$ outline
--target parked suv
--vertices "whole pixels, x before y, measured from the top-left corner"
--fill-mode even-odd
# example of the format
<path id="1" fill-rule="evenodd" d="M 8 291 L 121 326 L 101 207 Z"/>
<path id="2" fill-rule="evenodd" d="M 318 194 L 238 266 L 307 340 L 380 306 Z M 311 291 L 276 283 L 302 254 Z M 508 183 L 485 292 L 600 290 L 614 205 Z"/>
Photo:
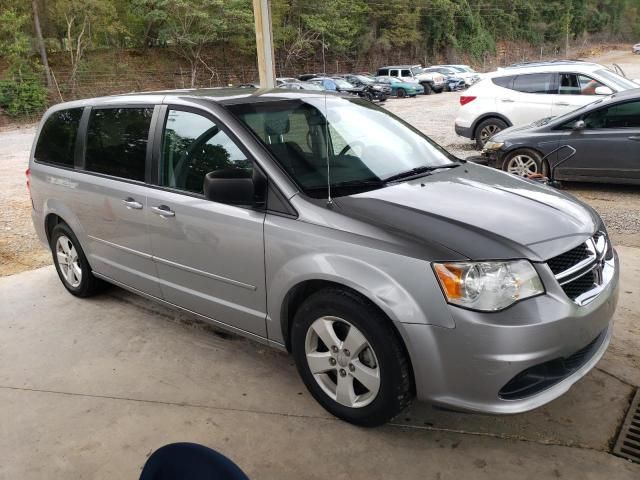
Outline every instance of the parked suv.
<path id="1" fill-rule="evenodd" d="M 419 65 L 398 65 L 394 66 L 381 67 L 377 71 L 376 76 L 381 77 L 381 76 L 394 77 L 406 82 L 416 82 L 421 84 L 424 90 L 424 94 L 428 95 L 433 92 L 440 93 L 444 90 L 446 85 L 444 76 L 436 72 L 424 72 L 423 68 Z"/>
<path id="2" fill-rule="evenodd" d="M 461 411 L 513 413 L 534 409 L 563 394 L 598 362 L 610 341 L 618 288 L 618 261 L 601 219 L 590 207 L 564 193 L 503 172 L 458 160 L 411 126 L 367 100 L 324 93 L 211 89 L 117 96 L 59 104 L 46 112 L 38 129 L 27 172 L 34 226 L 41 240 L 50 247 L 60 280 L 69 293 L 83 298 L 96 292 L 104 280 L 262 343 L 291 352 L 304 383 L 317 401 L 333 414 L 357 425 L 381 425 L 402 411 L 414 397 Z"/>
<path id="3" fill-rule="evenodd" d="M 598 64 L 583 62 L 548 62 L 506 68 L 479 82 L 468 90 L 460 98 L 460 107 L 455 123 L 455 131 L 459 135 L 476 140 L 477 145 L 481 148 L 492 135 L 509 126 L 525 125 L 546 117 L 562 115 L 598 99 L 598 95 L 604 95 L 639 87 L 635 83 Z"/>

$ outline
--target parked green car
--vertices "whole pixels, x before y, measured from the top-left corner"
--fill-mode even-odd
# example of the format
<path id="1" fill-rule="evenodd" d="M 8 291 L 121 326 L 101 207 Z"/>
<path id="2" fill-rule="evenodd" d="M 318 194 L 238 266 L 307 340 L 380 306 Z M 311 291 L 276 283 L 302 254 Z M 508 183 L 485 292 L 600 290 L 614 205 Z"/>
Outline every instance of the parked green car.
<path id="1" fill-rule="evenodd" d="M 418 83 L 409 82 L 405 82 L 397 78 L 385 76 L 379 76 L 374 78 L 376 82 L 390 84 L 392 91 L 392 95 L 401 98 L 408 96 L 413 97 L 424 92 L 423 86 Z"/>

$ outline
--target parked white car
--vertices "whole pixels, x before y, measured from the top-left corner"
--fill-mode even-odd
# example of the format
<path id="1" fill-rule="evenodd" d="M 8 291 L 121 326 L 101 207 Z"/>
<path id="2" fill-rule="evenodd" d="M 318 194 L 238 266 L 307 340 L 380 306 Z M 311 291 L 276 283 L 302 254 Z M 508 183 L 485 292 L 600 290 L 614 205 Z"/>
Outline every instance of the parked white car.
<path id="1" fill-rule="evenodd" d="M 636 44 L 632 47 L 632 49 L 633 53 L 638 54 L 640 54 L 640 43 Z"/>
<path id="2" fill-rule="evenodd" d="M 469 89 L 460 98 L 460 107 L 455 123 L 455 130 L 458 135 L 476 140 L 478 147 L 483 147 L 487 140 L 499 131 L 510 126 L 525 125 L 543 118 L 562 115 L 594 101 L 600 96 L 639 87 L 635 83 L 598 64 L 574 61 L 529 64 L 505 68 L 493 73 Z"/>
<path id="3" fill-rule="evenodd" d="M 481 74 L 477 72 L 472 68 L 468 65 L 457 64 L 453 65 L 441 65 L 447 67 L 454 69 L 457 73 L 457 75 L 464 79 L 467 86 L 470 86 L 478 82 L 483 78 Z"/>

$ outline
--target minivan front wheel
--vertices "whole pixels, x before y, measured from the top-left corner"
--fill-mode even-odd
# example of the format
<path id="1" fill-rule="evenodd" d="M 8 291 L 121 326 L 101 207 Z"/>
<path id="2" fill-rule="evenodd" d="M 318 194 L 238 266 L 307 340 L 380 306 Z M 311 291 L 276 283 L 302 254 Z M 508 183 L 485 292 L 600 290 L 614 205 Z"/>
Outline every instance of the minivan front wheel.
<path id="1" fill-rule="evenodd" d="M 397 334 L 386 317 L 368 302 L 353 292 L 336 288 L 328 288 L 315 293 L 302 304 L 295 316 L 291 334 L 293 355 L 299 372 L 307 388 L 314 397 L 327 411 L 344 420 L 357 425 L 371 427 L 387 423 L 411 403 L 413 395 L 411 372 L 408 359 Z"/>
<path id="2" fill-rule="evenodd" d="M 87 297 L 93 295 L 98 289 L 102 282 L 93 276 L 90 266 L 82 249 L 75 235 L 66 223 L 58 223 L 52 230 L 50 237 L 50 245 L 54 263 L 59 277 L 65 288 L 72 294 L 79 297 Z"/>

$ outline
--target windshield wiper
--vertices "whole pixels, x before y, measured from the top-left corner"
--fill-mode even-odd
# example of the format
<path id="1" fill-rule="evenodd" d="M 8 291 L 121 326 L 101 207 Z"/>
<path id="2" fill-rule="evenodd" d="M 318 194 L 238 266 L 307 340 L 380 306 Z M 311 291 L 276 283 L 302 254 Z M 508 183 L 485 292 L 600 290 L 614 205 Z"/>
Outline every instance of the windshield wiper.
<path id="1" fill-rule="evenodd" d="M 340 182 L 335 183 L 331 184 L 331 189 L 349 188 L 368 187 L 374 187 L 381 188 L 385 186 L 385 182 L 382 180 L 372 179 L 367 180 L 352 180 Z M 312 191 L 319 191 L 328 189 L 328 185 L 319 185 L 305 188 L 305 190 Z"/>
<path id="2" fill-rule="evenodd" d="M 405 180 L 422 176 L 433 171 L 441 169 L 454 168 L 459 166 L 461 164 L 455 163 L 450 164 L 435 166 L 428 166 L 416 167 L 412 169 L 393 175 L 383 179 L 384 183 L 388 183 L 400 180 Z"/>

